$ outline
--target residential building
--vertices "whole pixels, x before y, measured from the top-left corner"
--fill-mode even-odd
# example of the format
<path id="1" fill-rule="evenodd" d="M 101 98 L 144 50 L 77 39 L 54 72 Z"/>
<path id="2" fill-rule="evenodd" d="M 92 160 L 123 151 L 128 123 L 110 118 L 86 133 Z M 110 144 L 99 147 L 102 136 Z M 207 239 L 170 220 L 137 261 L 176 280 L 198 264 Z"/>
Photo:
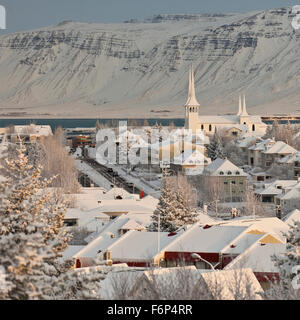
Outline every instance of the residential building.
<path id="1" fill-rule="evenodd" d="M 242 198 L 247 187 L 247 174 L 240 168 L 236 166 L 231 162 L 227 159 L 220 159 L 218 158 L 212 162 L 204 168 L 203 175 L 209 177 L 209 180 L 213 183 L 218 183 L 223 186 L 225 198 L 229 201 L 241 201 Z"/>

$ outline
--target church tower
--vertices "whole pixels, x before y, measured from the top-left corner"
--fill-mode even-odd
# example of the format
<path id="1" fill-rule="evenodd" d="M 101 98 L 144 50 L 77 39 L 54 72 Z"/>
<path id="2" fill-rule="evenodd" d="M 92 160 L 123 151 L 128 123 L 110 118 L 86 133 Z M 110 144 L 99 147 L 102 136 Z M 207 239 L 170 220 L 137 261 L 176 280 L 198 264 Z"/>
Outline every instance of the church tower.
<path id="1" fill-rule="evenodd" d="M 194 78 L 194 74 L 192 66 L 189 72 L 189 82 L 188 97 L 187 101 L 185 105 L 185 129 L 191 129 L 194 133 L 197 129 L 198 123 L 198 116 L 200 104 L 198 102 L 196 98 L 195 91 Z"/>
<path id="2" fill-rule="evenodd" d="M 243 99 L 243 103 L 242 107 L 241 112 L 238 113 L 240 114 L 238 114 L 240 118 L 240 124 L 247 124 L 248 126 L 249 118 L 249 114 L 247 113 L 246 104 L 246 99 L 244 94 Z"/>

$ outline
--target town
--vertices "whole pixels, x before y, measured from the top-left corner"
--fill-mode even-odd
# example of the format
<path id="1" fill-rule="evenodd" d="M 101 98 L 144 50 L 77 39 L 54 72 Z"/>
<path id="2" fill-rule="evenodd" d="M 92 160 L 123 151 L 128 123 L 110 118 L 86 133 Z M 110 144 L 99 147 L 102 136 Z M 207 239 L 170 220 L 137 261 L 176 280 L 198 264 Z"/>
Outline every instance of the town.
<path id="1" fill-rule="evenodd" d="M 141 125 L 122 121 L 116 125 L 107 125 L 97 121 L 94 128 L 57 128 L 53 133 L 50 125 L 12 125 L 1 129 L 1 186 L 2 190 L 0 220 L 0 263 L 2 275 L 0 279 L 0 298 L 21 299 L 94 299 L 123 300 L 127 299 L 224 300 L 299 299 L 299 279 L 300 181 L 300 124 L 292 121 L 283 122 L 273 119 L 272 124 L 266 124 L 260 116 L 248 114 L 246 94 L 237 95 L 236 114 L 212 116 L 201 115 L 201 105 L 197 100 L 194 79 L 194 69 L 190 67 L 188 78 L 188 98 L 181 111 L 186 121 L 184 127 L 149 125 L 146 119 Z M 19 288 L 17 273 L 25 284 Z M 32 249 L 27 253 L 26 244 Z M 42 262 L 39 254 L 46 257 Z"/>

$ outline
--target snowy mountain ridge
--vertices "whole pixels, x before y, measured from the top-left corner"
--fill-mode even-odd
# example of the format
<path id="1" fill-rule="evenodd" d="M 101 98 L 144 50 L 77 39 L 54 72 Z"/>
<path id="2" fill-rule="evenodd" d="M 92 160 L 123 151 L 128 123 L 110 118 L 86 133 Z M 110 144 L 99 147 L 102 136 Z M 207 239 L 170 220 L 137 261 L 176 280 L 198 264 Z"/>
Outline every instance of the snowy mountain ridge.
<path id="1" fill-rule="evenodd" d="M 21 32 L 0 37 L 0 116 L 104 117 L 167 117 L 172 118 L 184 116 L 183 106 L 186 99 L 188 71 L 190 64 L 194 65 L 197 97 L 201 105 L 200 114 L 232 113 L 237 111 L 238 95 L 246 92 L 249 112 L 253 114 L 300 113 L 299 97 L 300 69 L 300 31 L 293 30 L 291 23 L 294 16 L 290 7 L 270 10 L 240 14 L 190 15 L 157 15 L 143 22 L 131 21 L 119 24 L 84 23 L 65 21 L 55 26 L 27 32 Z"/>

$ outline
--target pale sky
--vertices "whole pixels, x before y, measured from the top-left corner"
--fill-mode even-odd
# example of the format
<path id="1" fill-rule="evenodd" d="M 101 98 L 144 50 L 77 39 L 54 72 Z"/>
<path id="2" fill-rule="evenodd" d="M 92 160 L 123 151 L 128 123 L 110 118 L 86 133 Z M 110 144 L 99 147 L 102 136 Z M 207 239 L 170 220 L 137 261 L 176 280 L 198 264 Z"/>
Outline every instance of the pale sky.
<path id="1" fill-rule="evenodd" d="M 155 14 L 166 13 L 172 14 L 189 13 L 214 13 L 237 12 L 243 12 L 285 7 L 300 4 L 300 0 L 298 2 L 286 0 L 192 0 L 0 0 L 0 5 L 5 6 L 7 13 L 7 30 L 0 30 L 0 34 L 29 30 L 57 24 L 62 21 L 69 20 L 84 22 L 100 22 L 104 23 L 115 22 L 121 22 L 134 18 L 142 20 Z"/>

